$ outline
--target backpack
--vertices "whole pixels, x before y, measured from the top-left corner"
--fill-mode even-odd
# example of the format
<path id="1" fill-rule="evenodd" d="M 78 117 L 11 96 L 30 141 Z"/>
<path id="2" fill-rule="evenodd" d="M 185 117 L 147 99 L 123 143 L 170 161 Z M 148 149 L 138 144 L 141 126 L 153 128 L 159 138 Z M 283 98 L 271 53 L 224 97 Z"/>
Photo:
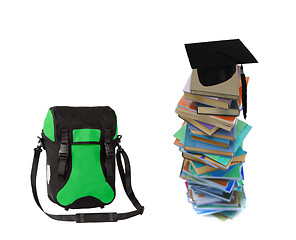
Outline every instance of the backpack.
<path id="1" fill-rule="evenodd" d="M 36 202 L 40 209 L 48 216 L 53 219 L 62 221 L 91 222 L 114 222 L 132 217 L 143 213 L 144 207 L 139 203 L 134 194 L 131 185 L 130 165 L 128 157 L 126 153 L 120 145 L 121 136 L 117 134 L 118 129 L 117 124 L 117 119 L 114 110 L 109 107 L 73 107 L 57 106 L 49 109 L 44 122 L 44 126 L 37 146 L 34 150 L 34 155 L 31 176 L 31 182 L 33 195 Z M 55 215 L 47 213 L 44 211 L 39 201 L 36 188 L 36 180 L 39 158 L 43 148 L 46 152 L 47 190 L 48 196 L 51 201 L 67 210 L 72 209 L 91 208 L 98 207 L 102 208 L 106 205 L 110 204 L 115 198 L 115 157 L 124 189 L 128 197 L 137 210 L 125 213 L 118 213 L 114 212 L 106 213 L 79 213 L 72 215 Z M 121 155 L 124 160 L 124 169 L 121 160 Z"/>

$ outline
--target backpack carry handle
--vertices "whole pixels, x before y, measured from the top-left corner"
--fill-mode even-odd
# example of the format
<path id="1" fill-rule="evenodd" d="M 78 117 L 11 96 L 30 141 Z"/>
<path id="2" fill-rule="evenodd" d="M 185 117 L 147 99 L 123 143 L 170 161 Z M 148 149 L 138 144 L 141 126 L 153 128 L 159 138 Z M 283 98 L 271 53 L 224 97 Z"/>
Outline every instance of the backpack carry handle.
<path id="1" fill-rule="evenodd" d="M 134 194 L 132 189 L 131 182 L 131 175 L 129 159 L 125 151 L 121 147 L 119 143 L 121 136 L 119 135 L 117 139 L 117 150 L 116 157 L 118 168 L 124 189 L 128 197 L 136 209 L 135 211 L 123 213 L 109 212 L 111 213 L 80 213 L 71 215 L 55 215 L 47 213 L 44 211 L 38 199 L 36 183 L 37 173 L 40 155 L 42 151 L 43 144 L 42 143 L 42 138 L 39 138 L 38 145 L 34 150 L 34 154 L 32 167 L 31 174 L 31 183 L 33 196 L 36 203 L 43 212 L 48 216 L 53 219 L 61 221 L 76 221 L 77 223 L 92 222 L 115 222 L 119 220 L 122 220 L 133 217 L 140 214 L 142 215 L 144 211 L 144 207 L 139 203 Z M 121 159 L 121 154 L 123 156 L 125 167 L 124 171 Z"/>

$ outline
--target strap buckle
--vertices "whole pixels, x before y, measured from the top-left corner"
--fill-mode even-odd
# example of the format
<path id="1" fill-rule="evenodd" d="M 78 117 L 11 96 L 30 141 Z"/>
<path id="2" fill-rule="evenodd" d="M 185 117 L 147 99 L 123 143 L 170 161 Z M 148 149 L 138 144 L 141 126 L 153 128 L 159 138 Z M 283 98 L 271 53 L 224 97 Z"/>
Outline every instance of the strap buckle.
<path id="1" fill-rule="evenodd" d="M 106 143 L 104 144 L 105 148 L 105 151 L 107 158 L 111 158 L 115 156 L 115 153 L 113 148 L 112 147 L 111 143 Z"/>
<path id="2" fill-rule="evenodd" d="M 63 158 L 67 158 L 68 157 L 69 145 L 68 143 L 60 143 L 59 156 L 59 157 Z"/>
<path id="3" fill-rule="evenodd" d="M 118 148 L 117 151 L 119 152 L 123 152 L 124 151 L 120 144 L 122 136 L 123 135 L 118 135 L 116 140 L 117 140 L 116 144 Z"/>
<path id="4" fill-rule="evenodd" d="M 44 148 L 42 138 L 38 136 L 37 138 L 39 139 L 37 144 L 37 148 L 36 146 L 35 150 L 42 152 L 42 148 Z"/>

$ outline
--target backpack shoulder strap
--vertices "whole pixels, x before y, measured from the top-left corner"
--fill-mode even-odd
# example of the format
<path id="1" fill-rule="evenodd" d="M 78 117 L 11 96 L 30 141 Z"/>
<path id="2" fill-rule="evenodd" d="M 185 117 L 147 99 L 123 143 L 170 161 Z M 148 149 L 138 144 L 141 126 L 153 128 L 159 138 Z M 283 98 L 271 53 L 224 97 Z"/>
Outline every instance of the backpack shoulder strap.
<path id="1" fill-rule="evenodd" d="M 40 155 L 42 148 L 41 140 L 40 138 L 38 145 L 34 150 L 34 154 L 32 167 L 31 174 L 31 183 L 33 196 L 36 203 L 43 212 L 48 216 L 53 219 L 61 221 L 76 221 L 77 223 L 90 222 L 115 222 L 119 220 L 122 220 L 133 217 L 140 214 L 143 215 L 144 207 L 139 203 L 134 194 L 131 185 L 131 176 L 130 165 L 128 157 L 125 151 L 121 147 L 118 140 L 118 149 L 116 155 L 117 164 L 124 189 L 128 197 L 133 204 L 136 210 L 134 211 L 123 213 L 109 212 L 111 213 L 82 213 L 66 215 L 56 215 L 50 214 L 44 211 L 39 201 L 37 193 L 36 182 L 37 173 Z M 125 167 L 125 171 L 124 171 L 120 155 L 122 155 L 124 160 Z"/>

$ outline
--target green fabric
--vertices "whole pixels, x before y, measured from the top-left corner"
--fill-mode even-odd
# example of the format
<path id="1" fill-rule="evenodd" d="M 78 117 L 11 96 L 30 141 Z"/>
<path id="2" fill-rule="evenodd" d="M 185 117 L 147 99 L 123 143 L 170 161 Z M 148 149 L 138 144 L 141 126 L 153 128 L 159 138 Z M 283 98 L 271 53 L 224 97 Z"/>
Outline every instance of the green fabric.
<path id="1" fill-rule="evenodd" d="M 90 196 L 94 197 L 98 199 L 104 203 L 110 203 L 114 198 L 114 191 L 106 181 L 105 177 L 103 173 L 100 161 L 100 154 L 101 146 L 93 144 L 87 144 L 83 145 L 71 145 L 72 161 L 72 170 L 69 178 L 67 182 L 63 188 L 58 192 L 57 196 L 57 200 L 61 205 L 66 206 L 73 203 L 76 200 L 83 197 Z"/>
<path id="2" fill-rule="evenodd" d="M 116 125 L 116 132 L 113 138 L 113 140 L 117 138 L 118 130 L 118 125 Z"/>
<path id="3" fill-rule="evenodd" d="M 46 136 L 52 141 L 55 141 L 54 130 L 54 123 L 53 116 L 51 110 L 48 110 L 47 115 L 44 122 L 43 131 Z"/>
<path id="4" fill-rule="evenodd" d="M 118 130 L 118 125 L 116 123 L 116 132 L 113 138 L 113 140 L 117 138 Z M 117 123 L 117 116 L 115 112 L 116 120 Z"/>
<path id="5" fill-rule="evenodd" d="M 98 142 L 100 141 L 101 131 L 98 129 L 74 129 L 73 132 L 73 142 Z"/>

